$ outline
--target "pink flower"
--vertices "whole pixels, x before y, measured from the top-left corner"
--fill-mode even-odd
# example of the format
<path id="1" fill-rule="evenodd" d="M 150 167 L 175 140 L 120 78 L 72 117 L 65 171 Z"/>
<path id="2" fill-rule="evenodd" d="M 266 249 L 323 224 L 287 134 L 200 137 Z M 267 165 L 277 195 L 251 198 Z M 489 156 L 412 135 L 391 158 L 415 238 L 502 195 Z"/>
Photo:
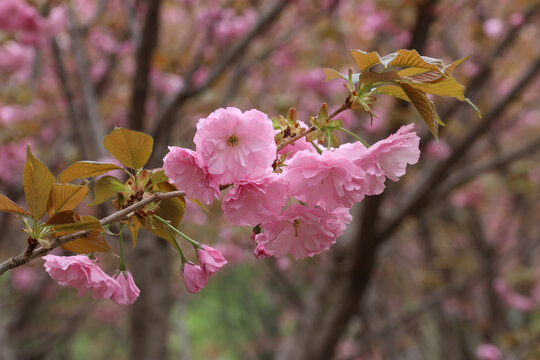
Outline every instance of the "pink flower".
<path id="1" fill-rule="evenodd" d="M 502 357 L 501 350 L 500 352 L 499 348 L 494 345 L 490 344 L 481 344 L 477 347 L 476 352 L 476 354 L 479 360 L 500 360 Z"/>
<path id="2" fill-rule="evenodd" d="M 488 37 L 492 38 L 496 38 L 502 34 L 504 28 L 504 24 L 502 20 L 498 18 L 491 18 L 484 22 L 483 27 L 482 27 L 484 32 Z"/>
<path id="3" fill-rule="evenodd" d="M 219 186 L 210 176 L 201 162 L 197 154 L 191 150 L 178 147 L 169 147 L 169 152 L 164 158 L 164 163 L 163 167 L 167 176 L 180 190 L 184 190 L 188 196 L 198 199 L 204 203 L 209 204 L 216 198 L 219 199 L 220 195 Z"/>
<path id="4" fill-rule="evenodd" d="M 291 160 L 289 164 L 285 169 L 283 174 L 288 184 L 292 196 L 313 206 L 320 206 L 330 212 L 339 207 L 352 207 L 354 203 L 362 200 L 365 194 L 364 183 L 364 174 L 362 170 L 354 165 L 349 159 L 334 151 L 326 151 L 321 155 L 304 150 L 296 153 Z"/>
<path id="5" fill-rule="evenodd" d="M 13 270 L 11 279 L 12 283 L 12 287 L 17 291 L 24 292 L 29 292 L 34 286 L 36 282 L 37 278 L 36 274 L 34 269 L 30 267 L 21 267 Z"/>
<path id="6" fill-rule="evenodd" d="M 271 165 L 275 157 L 276 147 L 274 140 L 275 132 L 271 123 L 266 114 L 254 109 L 243 113 L 237 108 L 229 107 L 225 109 L 219 109 L 210 114 L 207 118 L 200 119 L 197 125 L 197 131 L 194 138 L 197 152 L 207 167 L 209 172 L 221 184 L 228 184 L 260 178 L 271 172 Z"/>
<path id="7" fill-rule="evenodd" d="M 415 164 L 419 159 L 420 154 L 419 147 L 419 138 L 413 130 L 415 124 L 410 124 L 400 128 L 396 133 L 391 135 L 386 139 L 379 141 L 368 149 L 369 153 L 376 159 L 385 176 L 394 181 L 398 181 L 399 177 L 405 174 L 407 164 Z"/>
<path id="8" fill-rule="evenodd" d="M 203 245 L 201 250 L 201 247 L 197 251 L 198 256 L 200 263 L 201 268 L 209 275 L 214 273 L 225 265 L 227 262 L 221 253 L 217 250 L 207 245 Z"/>
<path id="9" fill-rule="evenodd" d="M 308 256 L 312 256 L 328 249 L 344 231 L 347 223 L 351 221 L 352 217 L 347 209 L 340 208 L 331 213 L 326 211 L 321 208 L 312 208 L 300 205 L 294 205 L 289 208 L 276 219 L 261 225 L 263 236 L 257 235 L 254 240 L 263 245 L 269 254 L 278 257 L 288 254 L 292 254 L 296 260 Z"/>
<path id="10" fill-rule="evenodd" d="M 109 299 L 120 287 L 119 283 L 114 279 L 106 274 L 98 267 L 94 261 L 83 255 L 69 256 L 62 256 L 49 255 L 42 257 L 45 261 L 44 266 L 51 277 L 57 281 L 59 285 L 66 286 L 71 286 L 78 289 L 78 296 L 82 296 L 88 290 L 90 290 L 94 299 Z"/>
<path id="11" fill-rule="evenodd" d="M 254 255 L 256 259 L 264 258 L 269 256 L 271 255 L 262 243 L 258 243 L 254 251 Z M 261 236 L 265 236 L 263 234 L 259 234 L 255 237 L 260 239 L 256 240 L 257 241 L 262 241 Z"/>
<path id="12" fill-rule="evenodd" d="M 183 280 L 187 290 L 191 293 L 195 293 L 202 289 L 208 283 L 209 275 L 207 272 L 202 269 L 199 265 L 195 265 L 190 263 L 185 263 L 182 272 L 181 272 Z"/>
<path id="13" fill-rule="evenodd" d="M 111 296 L 111 300 L 117 304 L 126 305 L 130 305 L 134 303 L 139 296 L 140 292 L 139 288 L 136 285 L 130 272 L 124 271 L 126 272 L 120 272 L 116 278 L 116 280 L 120 286 L 118 290 Z"/>
<path id="14" fill-rule="evenodd" d="M 255 226 L 269 217 L 274 217 L 274 214 L 279 213 L 286 202 L 288 196 L 287 191 L 287 186 L 282 177 L 276 174 L 268 174 L 270 175 L 253 182 L 239 182 L 229 191 L 222 204 L 222 208 L 227 219 L 231 224 L 239 226 Z"/>

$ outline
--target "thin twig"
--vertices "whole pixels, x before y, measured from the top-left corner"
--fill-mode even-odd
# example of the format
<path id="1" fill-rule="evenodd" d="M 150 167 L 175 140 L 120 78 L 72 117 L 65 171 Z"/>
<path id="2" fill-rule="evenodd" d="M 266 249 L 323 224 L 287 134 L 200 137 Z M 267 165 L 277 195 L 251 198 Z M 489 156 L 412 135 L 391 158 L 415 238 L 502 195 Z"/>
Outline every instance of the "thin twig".
<path id="1" fill-rule="evenodd" d="M 45 248 L 41 247 L 28 254 L 23 253 L 5 261 L 0 264 L 0 275 L 9 270 L 30 262 L 32 260 L 45 255 L 54 249 L 66 243 L 89 235 L 94 230 L 84 230 L 55 238 L 50 243 L 50 248 Z M 175 197 L 185 196 L 185 191 L 172 191 L 174 192 L 160 193 L 155 193 L 150 197 L 132 205 L 124 209 L 118 211 L 100 220 L 100 224 L 103 226 L 116 222 L 124 220 L 137 210 L 151 203 Z"/>

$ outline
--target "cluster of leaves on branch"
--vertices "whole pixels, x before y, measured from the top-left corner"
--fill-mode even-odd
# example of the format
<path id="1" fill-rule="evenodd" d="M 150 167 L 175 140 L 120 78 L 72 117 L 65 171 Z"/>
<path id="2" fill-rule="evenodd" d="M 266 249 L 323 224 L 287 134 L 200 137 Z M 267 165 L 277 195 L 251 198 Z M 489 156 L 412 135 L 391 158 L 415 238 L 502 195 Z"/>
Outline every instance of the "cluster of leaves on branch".
<path id="1" fill-rule="evenodd" d="M 120 288 L 127 294 L 118 302 L 131 304 L 136 298 L 136 287 L 126 269 L 123 247 L 123 226 L 128 228 L 135 247 L 138 231 L 143 227 L 171 244 L 180 253 L 184 283 L 190 292 L 196 292 L 206 285 L 210 276 L 228 262 L 218 251 L 189 238 L 178 229 L 185 210 L 184 194 L 201 206 L 221 198 L 224 190 L 222 209 L 230 224 L 253 227 L 256 257 L 292 255 L 297 259 L 317 254 L 329 248 L 343 232 L 351 220 L 350 209 L 367 195 L 376 195 L 384 191 L 386 178 L 396 181 L 405 174 L 406 165 L 417 163 L 419 156 L 419 139 L 413 131 L 414 125 L 404 126 L 391 136 L 371 146 L 343 126 L 338 114 L 350 109 L 360 109 L 370 112 L 375 93 L 387 94 L 409 101 L 417 108 L 435 138 L 440 120 L 427 94 L 450 96 L 465 101 L 464 88 L 449 73 L 466 58 L 447 66 L 440 60 L 420 56 L 413 50 L 401 50 L 385 57 L 356 50 L 352 52 L 362 72 L 345 75 L 326 68 L 327 79 L 343 78 L 349 93 L 342 105 L 330 114 L 328 104 L 322 104 L 319 114 L 308 119 L 310 126 L 299 120 L 295 108 L 290 109 L 286 115 L 272 118 L 255 109 L 244 112 L 235 108 L 219 109 L 199 121 L 194 139 L 196 151 L 172 146 L 164 161 L 164 169 L 144 169 L 154 147 L 152 136 L 118 127 L 103 139 L 105 147 L 124 167 L 108 163 L 80 161 L 63 170 L 56 179 L 45 165 L 33 156 L 28 147 L 23 180 L 28 211 L 0 194 L 0 210 L 21 216 L 29 240 L 26 252 L 5 265 L 5 270 L 22 264 L 58 246 L 75 253 L 113 252 L 103 235 L 120 236 L 120 272 L 125 274 L 119 282 L 97 271 L 95 262 L 74 257 L 72 262 L 49 255 L 45 258 L 47 272 L 61 284 L 92 290 L 94 297 L 112 298 Z M 71 185 L 74 180 L 98 177 L 93 188 L 94 199 L 90 206 L 101 204 L 110 199 L 118 212 L 102 220 L 75 212 L 75 208 L 84 200 L 89 192 L 88 181 Z M 187 258 L 176 239 L 177 234 L 195 248 L 199 262 L 198 266 Z M 354 138 L 353 142 L 340 144 L 334 131 L 344 131 Z M 126 182 L 105 172 L 121 169 L 129 176 Z M 97 272 L 103 281 L 89 282 L 88 273 Z M 369 70 L 378 63 L 385 65 L 382 73 Z M 120 224 L 120 232 L 114 233 L 110 227 L 115 222 Z M 397 71 L 387 69 L 396 66 L 405 68 Z"/>

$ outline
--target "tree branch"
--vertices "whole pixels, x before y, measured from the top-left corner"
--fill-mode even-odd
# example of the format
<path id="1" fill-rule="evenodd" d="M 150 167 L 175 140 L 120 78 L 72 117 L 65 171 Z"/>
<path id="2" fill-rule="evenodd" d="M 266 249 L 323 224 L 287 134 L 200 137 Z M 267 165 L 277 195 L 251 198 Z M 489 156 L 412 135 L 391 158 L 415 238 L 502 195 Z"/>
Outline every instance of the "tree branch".
<path id="1" fill-rule="evenodd" d="M 27 263 L 37 258 L 45 255 L 54 249 L 66 243 L 89 235 L 92 230 L 85 230 L 58 237 L 50 242 L 50 248 L 46 248 L 40 247 L 29 253 L 23 253 L 5 261 L 0 264 L 0 275 L 9 270 Z M 151 203 L 175 197 L 185 196 L 185 192 L 181 191 L 172 191 L 174 192 L 160 193 L 155 193 L 150 197 L 112 214 L 100 220 L 100 224 L 103 226 L 126 219 L 137 210 Z"/>
<path id="2" fill-rule="evenodd" d="M 135 73 L 133 77 L 130 111 L 128 117 L 129 124 L 131 129 L 141 131 L 145 129 L 143 123 L 145 112 L 146 102 L 148 94 L 149 82 L 149 76 L 152 57 L 157 46 L 160 23 L 159 16 L 161 0 L 153 0 L 148 2 L 148 7 L 143 28 L 141 41 L 137 48 L 136 55 L 136 66 Z"/>

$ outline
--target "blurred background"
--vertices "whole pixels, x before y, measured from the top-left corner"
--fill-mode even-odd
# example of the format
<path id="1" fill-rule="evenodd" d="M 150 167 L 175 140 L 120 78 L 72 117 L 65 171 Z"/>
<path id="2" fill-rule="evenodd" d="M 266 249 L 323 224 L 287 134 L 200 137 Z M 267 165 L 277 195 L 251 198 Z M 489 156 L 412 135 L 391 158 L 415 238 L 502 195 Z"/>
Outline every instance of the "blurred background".
<path id="1" fill-rule="evenodd" d="M 0 276 L 0 359 L 540 359 L 540 155 L 540 1 L 443 0 L 147 0 L 0 0 L 0 193 L 23 202 L 22 177 L 26 143 L 56 174 L 72 162 L 85 159 L 110 161 L 101 140 L 115 125 L 143 131 L 155 137 L 154 153 L 148 167 L 160 167 L 168 144 L 192 148 L 196 121 L 220 107 L 256 108 L 272 116 L 284 113 L 294 105 L 304 122 L 326 101 L 331 110 L 340 106 L 348 94 L 339 81 L 324 83 L 323 67 L 357 71 L 350 49 L 375 50 L 384 55 L 401 48 L 415 49 L 422 55 L 452 61 L 471 54 L 471 58 L 453 72 L 483 113 L 481 120 L 471 107 L 454 99 L 434 99 L 445 126 L 436 144 L 416 111 L 403 102 L 380 95 L 374 106 L 374 122 L 363 112 L 346 111 L 341 117 L 346 126 L 372 143 L 389 135 L 401 124 L 414 122 L 421 137 L 421 158 L 398 183 L 388 183 L 384 194 L 367 198 L 353 209 L 354 221 L 330 251 L 298 262 L 289 257 L 255 260 L 249 229 L 228 226 L 216 201 L 207 213 L 189 201 L 181 228 L 188 235 L 221 251 L 229 262 L 199 294 L 187 294 L 180 275 L 180 259 L 165 241 L 141 234 L 136 249 L 130 251 L 127 265 L 143 293 L 134 305 L 127 307 L 76 295 L 75 289 L 59 287 L 44 271 L 41 259 Z M 24 252 L 26 239 L 15 216 L 0 214 L 0 260 Z M 110 275 L 118 264 L 112 255 L 97 255 Z M 104 216 L 112 208 L 94 209 L 95 216 Z"/>

